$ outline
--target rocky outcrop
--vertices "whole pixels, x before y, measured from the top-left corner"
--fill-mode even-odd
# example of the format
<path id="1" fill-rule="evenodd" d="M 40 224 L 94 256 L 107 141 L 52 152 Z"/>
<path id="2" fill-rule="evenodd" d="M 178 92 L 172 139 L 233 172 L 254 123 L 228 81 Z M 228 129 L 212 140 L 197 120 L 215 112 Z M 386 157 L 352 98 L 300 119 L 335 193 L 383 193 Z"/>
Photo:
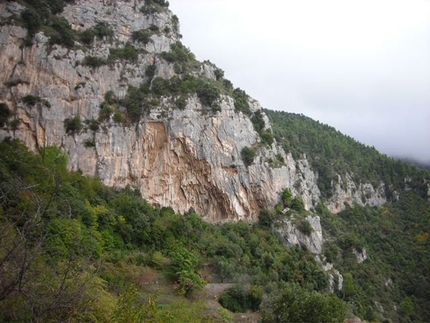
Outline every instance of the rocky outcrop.
<path id="1" fill-rule="evenodd" d="M 357 185 L 352 179 L 350 175 L 347 174 L 343 177 L 337 174 L 337 181 L 332 181 L 332 186 L 333 194 L 328 203 L 329 210 L 333 213 L 337 213 L 345 209 L 345 204 L 352 206 L 352 205 L 357 204 L 361 206 L 378 206 L 383 204 L 386 202 L 385 187 L 382 182 L 376 189 L 371 183 L 361 183 Z"/>
<path id="2" fill-rule="evenodd" d="M 311 216 L 309 215 L 304 218 L 293 217 L 276 222 L 274 229 L 278 236 L 284 241 L 285 245 L 290 246 L 297 245 L 306 247 L 311 252 L 317 255 L 322 254 L 323 236 L 319 216 Z M 302 224 L 307 222 L 310 226 Z"/>
<path id="3" fill-rule="evenodd" d="M 98 177 L 107 185 L 122 187 L 129 185 L 139 188 L 144 198 L 154 205 L 169 206 L 178 212 L 185 212 L 192 207 L 208 221 L 217 222 L 244 220 L 252 222 L 256 220 L 260 209 L 271 208 L 279 201 L 279 193 L 287 186 L 295 196 L 302 196 L 306 210 L 312 209 L 320 200 L 320 192 L 317 185 L 317 176 L 306 159 L 296 160 L 274 143 L 270 146 L 263 145 L 248 116 L 235 110 L 233 99 L 226 95 L 221 96 L 217 111 L 208 110 L 195 93 L 189 95 L 182 110 L 173 107 L 168 95 L 163 96 L 139 122 L 117 122 L 111 115 L 95 127 L 89 126 L 100 117 L 100 105 L 105 99 L 106 92 L 110 91 L 119 99 L 125 98 L 129 87 L 149 82 L 153 76 L 169 79 L 177 74 L 177 66 L 165 60 L 160 53 L 168 50 L 180 37 L 177 24 L 168 10 L 146 14 L 144 1 L 126 1 L 78 0 L 66 7 L 62 15 L 76 31 L 87 30 L 101 21 L 113 30 L 113 38 L 95 38 L 92 45 L 85 47 L 78 43 L 72 49 L 50 43 L 47 36 L 40 31 L 32 38 L 30 44 L 26 43 L 27 30 L 15 23 L 13 17 L 19 15 L 23 8 L 20 4 L 10 1 L 0 3 L 0 102 L 6 104 L 12 112 L 15 125 L 0 129 L 0 138 L 11 137 L 21 140 L 34 151 L 45 145 L 59 145 L 69 156 L 69 168 Z M 336 212 L 342 209 L 344 202 L 376 205 L 383 202 L 380 188 L 374 189 L 369 183 L 358 186 L 348 179 L 347 184 L 333 183 L 335 193 L 328 204 L 330 210 Z M 137 60 L 118 59 L 111 63 L 92 66 L 84 64 L 86 56 L 106 60 L 111 49 L 123 48 L 130 42 L 138 52 Z M 215 66 L 204 62 L 191 74 L 216 80 Z M 254 147 L 257 153 L 252 164 L 247 166 L 242 162 L 241 152 L 244 147 Z M 141 30 L 154 30 L 148 42 L 133 42 L 132 33 Z M 77 131 L 66 131 L 65 122 L 76 117 L 83 125 Z M 250 98 L 249 103 L 251 111 L 262 110 L 258 103 Z M 284 161 L 275 167 L 267 161 L 280 157 Z M 31 104 L 24 99 L 30 95 L 39 99 Z M 147 72 L 149 66 L 153 66 L 154 75 L 150 77 Z M 314 245 L 312 250 L 319 251 L 321 245 Z M 263 114 L 267 129 L 271 126 Z"/>

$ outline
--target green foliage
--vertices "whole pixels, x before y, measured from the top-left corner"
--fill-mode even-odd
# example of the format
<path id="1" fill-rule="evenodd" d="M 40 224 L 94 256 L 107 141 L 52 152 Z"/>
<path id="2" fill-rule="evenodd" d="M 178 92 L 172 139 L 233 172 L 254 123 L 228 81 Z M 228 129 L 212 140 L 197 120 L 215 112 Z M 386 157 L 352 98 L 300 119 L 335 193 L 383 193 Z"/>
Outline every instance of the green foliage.
<path id="1" fill-rule="evenodd" d="M 290 207 L 294 210 L 295 210 L 300 213 L 301 212 L 305 211 L 304 203 L 301 197 L 300 197 L 297 196 L 292 199 Z"/>
<path id="2" fill-rule="evenodd" d="M 241 157 L 245 165 L 248 166 L 252 164 L 256 154 L 255 150 L 253 148 L 245 146 L 241 151 Z"/>
<path id="3" fill-rule="evenodd" d="M 276 295 L 263 305 L 262 322 L 265 323 L 283 322 L 300 323 L 319 322 L 332 323 L 340 323 L 344 322 L 346 315 L 346 304 L 339 299 L 335 295 L 329 294 L 322 294 L 315 292 L 310 292 L 295 285 L 291 285 L 281 290 L 279 295 Z"/>
<path id="4" fill-rule="evenodd" d="M 297 225 L 297 229 L 304 234 L 308 236 L 312 235 L 313 229 L 309 222 L 305 219 L 300 219 L 300 220 Z"/>
<path id="5" fill-rule="evenodd" d="M 70 27 L 65 19 L 55 15 L 62 12 L 66 3 L 73 1 L 53 0 L 45 0 L 47 1 L 39 0 L 25 0 L 21 2 L 24 4 L 25 8 L 21 13 L 20 17 L 28 31 L 28 34 L 26 40 L 26 45 L 31 45 L 31 39 L 38 31 L 43 30 L 48 37 L 51 37 L 50 42 L 52 44 L 57 44 L 64 45 L 67 47 L 71 47 L 74 45 L 75 33 Z"/>
<path id="6" fill-rule="evenodd" d="M 107 59 L 109 63 L 113 63 L 117 60 L 127 60 L 132 62 L 136 62 L 138 58 L 139 52 L 134 46 L 128 43 L 122 48 L 112 48 L 110 49 L 110 53 Z"/>
<path id="7" fill-rule="evenodd" d="M 79 113 L 72 118 L 68 118 L 64 120 L 64 124 L 65 130 L 68 135 L 72 135 L 77 134 L 82 131 L 84 126 L 82 122 Z"/>
<path id="8" fill-rule="evenodd" d="M 150 67 L 149 65 L 145 71 L 145 75 L 150 79 L 152 79 L 154 77 L 156 70 L 156 65 L 150 65 Z"/>
<path id="9" fill-rule="evenodd" d="M 69 23 L 66 19 L 62 17 L 52 16 L 49 26 L 49 29 L 46 29 L 45 32 L 50 38 L 50 44 L 56 44 L 63 45 L 69 48 L 73 47 L 76 37 L 76 31 L 72 30 Z"/>
<path id="10" fill-rule="evenodd" d="M 239 111 L 244 113 L 244 114 L 249 116 L 251 113 L 248 101 L 249 97 L 246 93 L 246 92 L 240 89 L 241 88 L 238 88 L 234 89 L 233 94 L 235 110 Z"/>
<path id="11" fill-rule="evenodd" d="M 312 254 L 299 247 L 286 248 L 280 239 L 269 230 L 276 216 L 272 211 L 262 211 L 258 226 L 243 222 L 212 225 L 205 222 L 192 210 L 183 215 L 176 214 L 169 208 L 156 209 L 148 205 L 141 197 L 139 191 L 129 188 L 117 190 L 103 186 L 98 180 L 66 171 L 67 159 L 60 149 L 53 147 L 44 147 L 40 155 L 34 155 L 17 141 L 0 142 L 0 227 L 4 240 L 0 239 L 0 259 L 11 246 L 18 246 L 13 257 L 4 262 L 0 261 L 0 295 L 6 295 L 0 303 L 0 321 L 28 321 L 33 307 L 38 321 L 92 321 L 107 322 L 126 321 L 140 315 L 150 315 L 154 322 L 211 322 L 199 305 L 189 305 L 181 310 L 179 304 L 171 303 L 159 307 L 157 297 L 150 296 L 145 280 L 151 271 L 158 270 L 166 285 L 176 286 L 179 293 L 188 296 L 204 286 L 208 271 L 218 281 L 242 283 L 243 291 L 223 298 L 225 302 L 253 310 L 257 308 L 263 292 L 270 301 L 260 307 L 267 323 L 279 304 L 277 296 L 282 295 L 287 283 L 300 284 L 298 295 L 303 294 L 312 300 L 299 307 L 305 309 L 314 304 L 323 316 L 334 297 L 310 291 L 323 292 L 327 286 L 327 278 Z M 426 269 L 428 265 L 428 241 L 425 234 L 428 230 L 428 211 L 413 192 L 409 191 L 411 197 L 385 209 L 376 209 L 363 215 L 358 210 L 350 209 L 333 218 L 322 205 L 318 207 L 324 227 L 333 226 L 329 233 L 339 229 L 335 221 L 353 220 L 350 230 L 360 230 L 352 234 L 344 231 L 337 249 L 343 258 L 338 258 L 335 248 L 332 256 L 341 272 L 353 275 L 354 291 L 346 296 L 360 316 L 369 317 L 374 313 L 373 295 L 385 297 L 389 289 L 385 285 L 387 274 L 396 282 L 395 296 L 405 318 L 419 322 L 426 314 Z M 366 261 L 358 267 L 354 256 L 347 252 L 364 245 L 377 263 Z M 395 228 L 387 222 L 392 216 L 407 239 L 404 246 L 396 239 Z M 52 302 L 54 295 L 58 295 L 58 305 L 71 304 L 70 311 L 61 311 L 58 306 L 51 311 L 44 311 Z M 13 283 L 9 293 L 3 282 L 13 282 L 19 276 L 20 268 L 27 268 L 20 286 Z M 410 242 L 413 247 L 412 251 L 399 259 L 392 250 L 405 248 Z M 410 266 L 414 273 L 405 278 L 400 271 L 394 272 L 396 261 L 403 271 Z M 105 104 L 114 104 L 118 100 L 111 91 L 105 95 Z M 58 284 L 62 280 L 70 287 L 61 291 Z M 384 251 L 384 258 L 379 258 L 377 247 Z M 25 234 L 27 244 L 17 244 Z M 361 239 L 363 235 L 371 242 L 365 245 Z M 390 318 L 389 307 L 380 299 Z M 334 316 L 345 305 L 333 309 Z M 331 238 L 329 243 L 338 243 L 337 239 Z M 396 215 L 398 210 L 403 210 L 401 215 Z"/>
<path id="12" fill-rule="evenodd" d="M 219 299 L 219 303 L 225 308 L 233 312 L 239 312 L 243 313 L 249 310 L 254 311 L 258 310 L 262 300 L 263 292 L 260 286 L 251 286 L 247 288 L 244 288 L 243 285 L 234 285 L 221 295 Z"/>
<path id="13" fill-rule="evenodd" d="M 90 46 L 93 42 L 95 37 L 101 40 L 105 38 L 112 39 L 114 32 L 113 30 L 107 23 L 103 22 L 98 22 L 95 26 L 87 29 L 82 32 L 79 36 L 80 40 L 85 44 Z"/>
<path id="14" fill-rule="evenodd" d="M 12 113 L 6 103 L 0 103 L 0 128 L 1 128 L 8 124 L 8 121 L 9 119 L 12 115 Z"/>
<path id="15" fill-rule="evenodd" d="M 219 68 L 216 68 L 214 72 L 215 76 L 217 81 L 222 79 L 224 76 L 224 71 Z"/>
<path id="16" fill-rule="evenodd" d="M 332 181 L 337 181 L 336 173 L 342 176 L 346 173 L 351 174 L 358 185 L 360 181 L 371 183 L 377 188 L 383 182 L 386 188 L 386 195 L 389 200 L 394 199 L 394 190 L 400 191 L 405 188 L 404 178 L 411 177 L 410 187 L 425 196 L 427 191 L 423 184 L 423 178 L 429 179 L 429 175 L 424 171 L 400 161 L 393 159 L 379 153 L 375 148 L 366 146 L 349 137 L 342 134 L 334 128 L 311 119 L 302 115 L 268 110 L 264 110 L 270 120 L 274 136 L 287 152 L 291 152 L 294 158 L 298 159 L 302 158 L 304 154 L 318 174 L 317 184 L 323 196 L 328 199 L 332 196 Z M 256 130 L 262 128 L 259 121 Z"/>
<path id="17" fill-rule="evenodd" d="M 94 68 L 94 69 L 107 64 L 107 61 L 104 59 L 99 57 L 93 56 L 85 56 L 82 62 L 82 65 L 87 66 Z"/>
<path id="18" fill-rule="evenodd" d="M 121 105 L 125 106 L 128 117 L 134 122 L 138 122 L 143 114 L 150 111 L 151 107 L 150 103 L 148 99 L 149 87 L 144 84 L 138 88 L 131 86 L 128 88 L 126 97 L 121 101 Z"/>
<path id="19" fill-rule="evenodd" d="M 145 5 L 140 8 L 140 12 L 144 13 L 145 14 L 151 14 L 163 12 L 169 7 L 169 2 L 164 0 L 145 0 Z"/>
<path id="20" fill-rule="evenodd" d="M 48 108 L 52 107 L 51 106 L 50 102 L 45 99 L 43 99 L 38 96 L 28 95 L 27 95 L 22 98 L 23 103 L 24 103 L 31 106 L 37 105 L 35 104 L 40 103 L 42 104 Z"/>
<path id="21" fill-rule="evenodd" d="M 217 101 L 220 99 L 221 91 L 217 85 L 209 80 L 199 79 L 199 80 L 196 93 L 203 105 L 205 105 L 211 107 L 216 110 L 218 107 Z"/>
<path id="22" fill-rule="evenodd" d="M 132 40 L 134 41 L 141 42 L 146 45 L 147 44 L 151 41 L 151 37 L 153 34 L 153 32 L 151 32 L 145 29 L 142 29 L 132 32 Z"/>
<path id="23" fill-rule="evenodd" d="M 430 206 L 428 201 L 415 192 L 411 190 L 402 193 L 400 200 L 388 203 L 378 208 L 349 207 L 335 216 L 330 215 L 322 206 L 318 207 L 324 231 L 330 233 L 331 242 L 325 245 L 325 252 L 344 276 L 344 290 L 339 294 L 349 302 L 355 304 L 353 311 L 357 315 L 367 320 L 379 320 L 388 319 L 393 321 L 416 322 L 427 322 L 430 312 L 426 305 L 430 298 L 427 268 L 430 266 L 428 230 L 430 215 Z M 402 302 L 408 296 L 414 309 L 413 314 L 398 311 Z M 365 248 L 370 258 L 358 265 L 357 258 L 352 251 L 361 252 Z M 383 314 L 375 305 L 376 300 L 384 309 Z"/>
<path id="24" fill-rule="evenodd" d="M 261 139 L 263 144 L 266 144 L 270 146 L 272 145 L 274 141 L 274 137 L 272 132 L 270 131 L 272 130 L 265 130 L 267 131 L 263 131 L 260 135 Z"/>
<path id="25" fill-rule="evenodd" d="M 265 127 L 265 122 L 263 116 L 262 111 L 259 110 L 258 112 L 257 110 L 251 118 L 255 131 L 260 134 L 262 133 Z"/>
<path id="26" fill-rule="evenodd" d="M 284 207 L 290 207 L 292 202 L 293 196 L 290 189 L 289 188 L 285 188 L 282 193 L 281 198 L 281 199 L 283 203 Z"/>
<path id="27" fill-rule="evenodd" d="M 196 69 L 200 64 L 196 61 L 195 56 L 193 53 L 180 42 L 179 41 L 170 46 L 170 52 L 161 52 L 161 57 L 165 59 L 168 62 L 174 64 L 176 73 L 181 74 L 187 73 L 191 71 Z"/>
<path id="28" fill-rule="evenodd" d="M 42 19 L 38 13 L 33 9 L 32 8 L 28 8 L 21 12 L 21 16 L 28 31 L 30 38 L 41 28 L 42 24 Z"/>
<path id="29" fill-rule="evenodd" d="M 175 15 L 172 16 L 172 21 L 173 27 L 175 32 L 178 33 L 179 31 L 179 18 Z"/>
<path id="30" fill-rule="evenodd" d="M 261 210 L 259 214 L 258 223 L 261 227 L 266 228 L 270 228 L 273 223 L 275 219 L 275 215 L 274 212 L 270 212 L 269 210 Z"/>

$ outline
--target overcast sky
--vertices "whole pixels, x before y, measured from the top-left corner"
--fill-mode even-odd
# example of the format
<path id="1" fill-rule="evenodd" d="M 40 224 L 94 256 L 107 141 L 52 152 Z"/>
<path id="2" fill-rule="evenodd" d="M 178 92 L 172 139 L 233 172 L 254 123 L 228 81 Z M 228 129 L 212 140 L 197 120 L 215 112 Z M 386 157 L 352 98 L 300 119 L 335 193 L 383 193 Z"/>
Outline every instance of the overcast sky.
<path id="1" fill-rule="evenodd" d="M 290 0 L 170 0 L 170 9 L 179 17 L 183 43 L 202 61 L 209 60 L 225 71 L 225 76 L 268 109 L 300 113 L 330 125 L 364 143 L 392 156 L 406 156 L 430 163 L 430 0 Z"/>

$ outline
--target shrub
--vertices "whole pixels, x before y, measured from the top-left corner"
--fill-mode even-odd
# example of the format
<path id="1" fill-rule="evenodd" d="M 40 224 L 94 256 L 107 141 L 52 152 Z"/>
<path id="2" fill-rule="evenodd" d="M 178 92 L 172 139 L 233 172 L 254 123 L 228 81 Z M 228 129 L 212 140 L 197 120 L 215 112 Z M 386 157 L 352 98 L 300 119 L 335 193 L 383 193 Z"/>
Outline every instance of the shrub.
<path id="1" fill-rule="evenodd" d="M 42 24 L 42 20 L 40 16 L 34 9 L 28 8 L 21 12 L 21 18 L 22 18 L 27 29 L 29 34 L 29 37 L 31 37 L 41 28 Z"/>
<path id="2" fill-rule="evenodd" d="M 274 137 L 272 132 L 269 130 L 265 131 L 264 130 L 261 134 L 261 138 L 263 144 L 264 143 L 270 146 L 271 145 L 272 145 L 274 141 Z"/>
<path id="3" fill-rule="evenodd" d="M 291 208 L 299 212 L 303 212 L 305 210 L 304 205 L 304 204 L 303 200 L 299 197 L 296 197 L 292 199 L 291 204 Z"/>
<path id="4" fill-rule="evenodd" d="M 172 18 L 172 24 L 175 32 L 179 32 L 179 18 L 175 15 L 173 15 Z"/>
<path id="5" fill-rule="evenodd" d="M 311 322 L 342 323 L 345 319 L 347 305 L 333 294 L 323 294 L 313 291 L 308 291 L 295 285 L 291 285 L 281 291 L 281 293 L 275 295 L 265 303 L 263 307 L 262 318 L 262 323 L 281 322 L 308 323 Z"/>
<path id="6" fill-rule="evenodd" d="M 152 33 L 144 29 L 139 30 L 135 31 L 132 34 L 132 40 L 134 41 L 141 42 L 146 45 L 147 44 L 151 41 L 153 40 L 149 37 L 151 37 Z"/>
<path id="7" fill-rule="evenodd" d="M 51 20 L 50 28 L 52 28 L 53 32 L 48 33 L 50 37 L 50 44 L 56 44 L 63 45 L 67 47 L 73 47 L 76 35 L 75 31 L 71 29 L 69 22 L 63 17 L 53 16 Z"/>
<path id="8" fill-rule="evenodd" d="M 8 120 L 12 115 L 12 113 L 6 103 L 0 103 L 0 128 L 5 126 L 8 122 Z"/>
<path id="9" fill-rule="evenodd" d="M 108 62 L 114 62 L 114 61 L 119 59 L 133 61 L 131 62 L 135 62 L 137 61 L 139 52 L 138 51 L 134 46 L 128 43 L 122 48 L 112 49 L 111 47 L 110 52 L 110 53 L 108 57 Z"/>
<path id="10" fill-rule="evenodd" d="M 256 153 L 254 149 L 250 147 L 244 147 L 241 151 L 241 157 L 245 165 L 247 166 L 251 165 L 255 157 Z"/>
<path id="11" fill-rule="evenodd" d="M 119 112 L 115 112 L 113 117 L 113 121 L 116 123 L 122 123 L 124 122 L 124 118 L 123 114 Z"/>
<path id="12" fill-rule="evenodd" d="M 94 68 L 94 69 L 107 64 L 106 60 L 105 60 L 102 58 L 94 56 L 85 56 L 85 57 L 82 62 L 82 65 L 92 67 L 90 68 Z"/>
<path id="13" fill-rule="evenodd" d="M 113 112 L 113 108 L 105 101 L 100 104 L 99 120 L 102 121 L 104 121 L 109 119 Z"/>
<path id="14" fill-rule="evenodd" d="M 185 98 L 181 96 L 182 97 L 180 97 L 175 100 L 175 104 L 176 108 L 178 108 L 180 110 L 184 110 L 186 106 L 187 102 Z"/>
<path id="15" fill-rule="evenodd" d="M 50 108 L 51 106 L 50 102 L 45 99 L 41 99 L 39 96 L 35 96 L 30 94 L 31 95 L 27 95 L 22 98 L 23 103 L 28 104 L 26 105 L 33 106 L 37 104 L 37 103 L 41 103 L 47 107 Z"/>
<path id="16" fill-rule="evenodd" d="M 79 114 L 78 114 L 72 118 L 68 118 L 64 120 L 64 126 L 67 134 L 69 135 L 73 135 L 80 132 L 83 128 L 83 125 Z"/>
<path id="17" fill-rule="evenodd" d="M 99 130 L 100 126 L 100 122 L 97 120 L 94 119 L 90 120 L 86 120 L 85 122 L 88 126 L 90 130 L 95 132 Z"/>
<path id="18" fill-rule="evenodd" d="M 247 115 L 250 115 L 251 113 L 248 101 L 248 96 L 245 91 L 241 90 L 240 88 L 236 88 L 235 90 L 234 88 L 233 94 L 235 110 L 240 111 Z M 224 82 L 224 84 L 230 85 L 228 83 Z"/>
<path id="19" fill-rule="evenodd" d="M 114 34 L 113 30 L 109 26 L 107 23 L 103 22 L 98 22 L 95 26 L 87 29 L 80 34 L 80 40 L 84 43 L 88 45 L 92 44 L 94 40 L 95 37 L 102 39 L 105 37 L 110 38 L 112 38 Z"/>
<path id="20" fill-rule="evenodd" d="M 151 25 L 149 28 L 149 30 L 155 33 L 158 33 L 159 31 L 159 27 L 155 25 Z"/>
<path id="21" fill-rule="evenodd" d="M 17 130 L 20 123 L 20 120 L 18 119 L 14 119 L 10 121 L 9 124 L 11 129 L 13 130 Z"/>
<path id="22" fill-rule="evenodd" d="M 200 81 L 198 84 L 197 92 L 197 96 L 198 96 L 202 104 L 211 107 L 215 107 L 215 105 L 216 101 L 220 98 L 221 92 L 219 88 L 213 83 L 209 81 Z"/>
<path id="23" fill-rule="evenodd" d="M 307 236 L 309 236 L 312 234 L 313 230 L 313 229 L 309 222 L 305 219 L 301 219 L 297 225 L 297 229 L 301 232 Z"/>
<path id="24" fill-rule="evenodd" d="M 181 42 L 178 41 L 170 46 L 170 52 L 162 52 L 161 55 L 164 59 L 171 63 L 177 62 L 182 63 L 184 63 L 195 60 L 195 58 L 194 54 L 190 52 L 191 51 L 184 46 L 183 46 Z"/>
<path id="25" fill-rule="evenodd" d="M 216 68 L 214 72 L 216 79 L 217 80 L 219 80 L 223 78 L 224 76 L 224 71 L 218 68 Z"/>
<path id="26" fill-rule="evenodd" d="M 166 95 L 169 91 L 169 81 L 164 79 L 160 77 L 155 77 L 157 78 L 154 78 L 151 85 L 151 89 L 153 93 L 159 96 Z"/>
<path id="27" fill-rule="evenodd" d="M 251 118 L 254 128 L 257 133 L 261 134 L 264 129 L 265 125 L 265 123 L 262 112 L 260 110 L 254 113 L 254 114 Z"/>
<path id="28" fill-rule="evenodd" d="M 233 312 L 239 312 L 243 313 L 249 310 L 254 311 L 258 310 L 262 300 L 262 291 L 261 287 L 257 286 L 252 286 L 248 289 L 246 289 L 240 285 L 235 285 L 228 289 L 225 293 L 221 295 L 219 299 L 219 303 L 225 308 Z"/>

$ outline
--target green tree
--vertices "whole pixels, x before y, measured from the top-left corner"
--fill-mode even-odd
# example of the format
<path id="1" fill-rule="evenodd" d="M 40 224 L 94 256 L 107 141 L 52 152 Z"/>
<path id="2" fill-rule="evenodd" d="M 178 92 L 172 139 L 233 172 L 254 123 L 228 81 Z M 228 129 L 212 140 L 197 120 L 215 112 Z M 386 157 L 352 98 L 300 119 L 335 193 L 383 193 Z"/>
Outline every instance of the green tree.
<path id="1" fill-rule="evenodd" d="M 296 285 L 290 285 L 281 291 L 280 295 L 275 296 L 264 303 L 262 314 L 262 323 L 275 323 L 279 322 L 286 323 L 306 323 L 313 322 L 336 323 L 340 323 L 344 322 L 346 314 L 346 304 L 342 301 L 332 294 L 322 294 L 314 291 L 310 292 Z"/>
<path id="2" fill-rule="evenodd" d="M 250 147 L 244 147 L 241 151 L 241 156 L 244 163 L 247 166 L 251 165 L 254 159 L 256 154 L 254 149 Z"/>

